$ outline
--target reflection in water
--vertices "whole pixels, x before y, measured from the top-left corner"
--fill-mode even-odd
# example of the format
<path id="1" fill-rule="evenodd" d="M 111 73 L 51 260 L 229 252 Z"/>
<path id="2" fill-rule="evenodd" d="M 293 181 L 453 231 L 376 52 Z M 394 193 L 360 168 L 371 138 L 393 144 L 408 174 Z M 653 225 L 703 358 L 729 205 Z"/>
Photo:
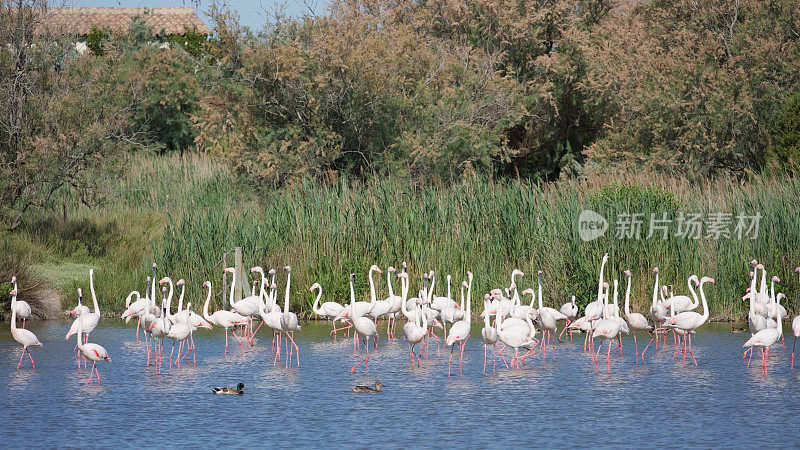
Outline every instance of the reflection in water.
<path id="1" fill-rule="evenodd" d="M 84 431 L 103 437 L 103 445 L 140 445 L 140 439 L 155 443 L 179 412 L 181 421 L 193 431 L 170 434 L 169 445 L 229 445 L 231 426 L 253 431 L 236 435 L 237 446 L 261 446 L 265 441 L 309 448 L 335 442 L 337 446 L 363 446 L 365 442 L 393 447 L 434 445 L 453 447 L 541 446 L 674 446 L 677 432 L 683 437 L 679 444 L 706 447 L 723 443 L 736 447 L 767 443 L 784 448 L 800 445 L 792 429 L 793 413 L 800 410 L 800 374 L 788 371 L 791 351 L 776 345 L 770 355 L 768 379 L 763 378 L 757 358 L 748 370 L 741 356 L 744 335 L 730 335 L 728 325 L 708 325 L 694 338 L 699 368 L 674 357 L 672 348 L 649 350 L 645 363 L 634 364 L 632 339 L 624 338 L 623 356 L 612 355 L 610 375 L 602 358 L 597 375 L 580 340 L 557 345 L 555 363 L 549 358 L 543 363 L 538 352 L 519 370 L 507 370 L 500 359 L 492 374 L 490 352 L 487 375 L 482 373 L 483 348 L 477 323 L 464 355 L 464 378 L 447 378 L 447 349 L 437 356 L 435 340 L 421 366 L 410 368 L 405 341 L 385 342 L 371 353 L 369 376 L 361 370 L 351 375 L 350 368 L 364 354 L 353 355 L 352 338 L 333 343 L 328 337 L 330 324 L 307 323 L 295 338 L 301 349 L 301 367 L 288 369 L 281 363 L 273 367 L 270 335 L 261 333 L 255 346 L 242 355 L 237 344 L 223 355 L 224 335 L 218 331 L 196 332 L 197 365 L 185 361 L 169 370 L 167 361 L 160 374 L 146 364 L 145 342 L 135 340 L 135 329 L 116 322 L 102 322 L 91 337 L 110 352 L 113 362 L 98 364 L 102 384 L 85 385 L 89 371 L 77 371 L 72 343 L 62 340 L 69 322 L 31 323 L 45 347 L 34 350 L 36 370 L 15 370 L 21 349 L 15 345 L 7 328 L 0 330 L 0 371 L 7 393 L 0 398 L 0 419 L 16 424 L 4 431 L 5 447 L 30 446 L 32 437 L 41 446 L 60 446 L 74 441 L 76 419 Z M 214 386 L 235 386 L 239 381 L 248 386 L 243 396 L 216 396 L 210 393 Z M 349 388 L 357 384 L 372 384 L 378 381 L 387 386 L 381 394 L 352 394 Z M 769 411 L 757 425 L 749 422 L 747 411 Z M 452 370 L 458 375 L 457 355 Z M 764 434 L 775 429 L 785 432 Z"/>

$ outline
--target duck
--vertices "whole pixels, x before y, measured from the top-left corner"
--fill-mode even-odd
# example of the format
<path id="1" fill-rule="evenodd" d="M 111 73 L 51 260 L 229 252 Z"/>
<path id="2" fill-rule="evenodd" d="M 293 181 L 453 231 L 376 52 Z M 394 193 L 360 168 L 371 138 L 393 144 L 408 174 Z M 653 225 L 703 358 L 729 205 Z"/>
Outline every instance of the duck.
<path id="1" fill-rule="evenodd" d="M 741 333 L 745 333 L 743 332 L 748 331 L 743 327 L 737 327 L 733 326 L 731 329 L 731 333 L 737 333 L 735 334 Z"/>
<path id="2" fill-rule="evenodd" d="M 212 393 L 220 395 L 241 395 L 244 393 L 245 385 L 242 383 L 237 383 L 236 388 L 226 387 L 218 387 L 212 388 Z"/>
<path id="3" fill-rule="evenodd" d="M 362 385 L 358 385 L 351 388 L 352 392 L 359 393 L 378 393 L 382 391 L 381 388 L 386 386 L 377 381 L 374 386 Z"/>

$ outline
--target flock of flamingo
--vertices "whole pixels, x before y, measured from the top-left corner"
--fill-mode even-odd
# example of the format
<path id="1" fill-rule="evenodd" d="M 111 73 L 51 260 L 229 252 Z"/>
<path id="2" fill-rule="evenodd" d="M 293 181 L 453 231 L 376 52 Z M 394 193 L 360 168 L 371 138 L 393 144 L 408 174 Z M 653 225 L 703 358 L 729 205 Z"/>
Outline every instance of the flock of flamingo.
<path id="1" fill-rule="evenodd" d="M 586 305 L 581 316 L 574 297 L 558 309 L 543 305 L 541 271 L 537 272 L 537 289 L 517 290 L 517 278 L 526 276 L 521 270 L 513 269 L 510 287 L 493 289 L 484 296 L 482 339 L 484 346 L 483 373 L 491 350 L 493 372 L 499 357 L 507 369 L 519 368 L 538 350 L 545 361 L 548 345 L 555 361 L 555 340 L 571 339 L 574 332 L 584 332 L 584 351 L 589 352 L 596 373 L 603 341 L 607 341 L 606 362 L 610 374 L 610 355 L 618 349 L 622 356 L 622 334 L 633 334 L 636 363 L 645 361 L 645 353 L 651 344 L 667 349 L 667 334 L 672 330 L 674 359 L 681 355 L 685 367 L 688 354 L 696 366 L 691 337 L 710 317 L 703 285 L 716 282 L 713 278 L 691 275 L 686 282 L 691 296 L 674 294 L 671 286 L 660 286 L 658 268 L 653 268 L 654 280 L 652 303 L 647 316 L 630 310 L 631 272 L 625 270 L 626 284 L 622 316 L 619 305 L 620 280 L 604 281 L 607 254 L 602 257 L 596 299 Z M 235 278 L 230 288 L 230 309 L 208 313 L 213 288 L 208 280 L 203 285 L 207 292 L 202 314 L 195 313 L 189 301 L 184 309 L 185 281 L 163 277 L 158 283 L 162 289 L 160 303 L 156 298 L 156 267 L 153 263 L 153 277 L 147 277 L 145 296 L 134 290 L 125 299 L 125 311 L 121 317 L 127 322 L 137 320 L 136 339 L 142 329 L 146 343 L 147 367 L 153 364 L 156 372 L 162 369 L 165 338 L 173 341 L 169 356 L 169 368 L 192 355 L 192 362 L 197 363 L 193 334 L 197 329 L 219 327 L 225 329 L 225 352 L 227 356 L 229 330 L 236 339 L 242 352 L 255 345 L 255 336 L 264 324 L 272 330 L 273 365 L 284 358 L 285 367 L 300 366 L 299 348 L 294 340 L 294 333 L 301 330 L 297 315 L 290 311 L 291 267 L 285 266 L 286 280 L 283 307 L 279 306 L 275 269 L 265 273 L 261 267 L 253 267 L 250 272 L 261 276 L 253 284 L 252 295 L 234 302 Z M 420 366 L 423 355 L 427 359 L 430 340 L 436 339 L 438 353 L 442 344 L 450 348 L 447 373 L 450 377 L 453 354 L 458 345 L 459 373 L 463 377 L 463 355 L 470 336 L 473 273 L 467 271 L 467 280 L 460 282 L 460 303 L 452 298 L 451 276 L 447 275 L 447 296 L 434 295 L 436 280 L 433 270 L 422 274 L 421 287 L 415 297 L 409 298 L 411 280 L 404 262 L 399 273 L 393 266 L 387 269 L 388 298 L 378 301 L 373 274 L 384 274 L 375 264 L 369 270 L 370 301 L 357 301 L 354 289 L 355 274 L 350 274 L 350 303 L 342 304 L 331 301 L 322 302 L 322 286 L 315 282 L 309 290 L 317 293 L 312 312 L 333 324 L 332 340 L 338 340 L 340 332 L 353 333 L 354 352 L 360 352 L 360 343 L 364 344 L 365 356 L 350 369 L 352 374 L 362 363 L 367 374 L 370 358 L 370 346 L 378 347 L 378 320 L 385 319 L 387 340 L 394 340 L 398 318 L 407 319 L 401 332 L 408 343 L 409 364 Z M 751 284 L 742 299 L 749 302 L 748 324 L 752 335 L 744 344 L 749 367 L 753 348 L 761 349 L 762 371 L 766 377 L 769 348 L 783 338 L 781 322 L 787 318 L 786 310 L 780 303 L 785 294 L 775 294 L 775 276 L 768 293 L 766 269 L 754 259 L 751 263 Z M 89 342 L 89 335 L 99 323 L 100 311 L 90 269 L 89 278 L 94 311 L 82 303 L 82 291 L 78 288 L 78 305 L 70 312 L 75 318 L 65 338 L 75 335 L 78 367 L 92 361 L 88 385 L 95 375 L 99 385 L 100 376 L 95 363 L 112 359 L 101 345 Z M 30 305 L 17 298 L 16 278 L 12 278 L 11 334 L 23 349 L 17 369 L 21 368 L 26 352 L 34 369 L 36 367 L 29 347 L 42 345 L 35 334 L 25 328 L 25 320 L 31 316 Z M 647 332 L 650 339 L 640 355 L 636 333 Z M 800 337 L 800 315 L 791 322 L 794 338 Z M 176 311 L 172 314 L 172 299 L 176 287 L 181 287 Z M 400 296 L 393 291 L 393 280 L 400 279 Z M 506 349 L 514 349 L 513 359 L 506 360 Z M 23 328 L 17 328 L 17 317 L 23 318 Z M 530 303 L 526 305 L 521 299 L 531 295 Z M 225 272 L 235 273 L 234 268 L 224 268 Z M 173 359 L 176 343 L 179 355 Z M 433 329 L 442 329 L 442 338 Z M 556 337 L 560 321 L 564 325 Z M 261 322 L 254 330 L 254 319 Z M 761 284 L 756 288 L 760 270 Z M 702 313 L 694 311 L 702 304 Z M 790 370 L 794 362 L 794 345 Z"/>

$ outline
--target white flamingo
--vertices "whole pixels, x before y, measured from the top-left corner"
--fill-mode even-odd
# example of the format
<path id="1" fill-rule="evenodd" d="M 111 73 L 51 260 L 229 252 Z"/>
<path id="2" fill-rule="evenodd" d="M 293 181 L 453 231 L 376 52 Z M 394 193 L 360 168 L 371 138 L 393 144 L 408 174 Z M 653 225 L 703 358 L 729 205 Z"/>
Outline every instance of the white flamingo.
<path id="1" fill-rule="evenodd" d="M 219 310 L 210 315 L 208 309 L 211 296 L 211 281 L 205 281 L 203 286 L 208 288 L 208 294 L 204 305 L 203 314 L 204 319 L 208 321 L 212 325 L 224 328 L 226 337 L 225 348 L 225 355 L 227 355 L 228 341 L 228 333 L 229 329 L 242 323 L 239 315 L 230 311 L 223 310 Z M 242 341 L 237 334 L 233 330 L 232 332 L 234 336 L 240 344 L 242 354 L 244 354 L 244 350 Z M 231 292 L 232 297 L 233 292 Z"/>
<path id="2" fill-rule="evenodd" d="M 473 277 L 472 272 L 468 271 L 468 282 L 462 282 L 462 286 L 467 288 L 466 306 L 464 319 L 454 323 L 446 340 L 446 344 L 451 347 L 451 353 L 448 362 L 448 376 L 450 376 L 450 366 L 454 344 L 459 342 L 460 346 L 460 358 L 459 362 L 460 368 L 460 376 L 463 376 L 463 356 L 465 345 L 470 335 L 471 321 L 471 288 Z M 462 302 L 464 301 L 463 290 L 462 291 Z"/>
<path id="3" fill-rule="evenodd" d="M 638 365 L 638 344 L 636 334 L 637 331 L 645 331 L 649 332 L 653 330 L 653 327 L 649 325 L 647 318 L 643 315 L 635 312 L 631 312 L 630 307 L 631 271 L 626 269 L 625 274 L 627 278 L 627 285 L 625 297 L 625 302 L 624 306 L 625 318 L 629 327 L 633 334 L 635 345 L 635 360 Z"/>
<path id="4" fill-rule="evenodd" d="M 86 382 L 88 385 L 91 381 L 94 373 L 97 373 L 97 383 L 99 386 L 100 377 L 95 365 L 99 361 L 112 361 L 106 350 L 98 344 L 90 343 L 82 343 L 81 337 L 83 333 L 81 317 L 78 317 L 78 327 L 76 339 L 78 348 L 82 355 L 87 359 L 93 362 L 93 365 L 90 373 L 90 377 Z M 81 303 L 82 290 L 78 288 L 79 304 Z"/>
<path id="5" fill-rule="evenodd" d="M 32 331 L 22 328 L 17 328 L 16 323 L 17 313 L 17 309 L 15 308 L 17 300 L 17 290 L 15 289 L 10 292 L 11 298 L 11 309 L 12 313 L 10 329 L 13 339 L 24 347 L 17 368 L 19 369 L 25 354 L 27 351 L 32 365 L 32 369 L 35 369 L 35 364 L 29 349 L 30 346 L 37 346 L 42 347 L 41 343 Z"/>
<path id="6" fill-rule="evenodd" d="M 703 315 L 693 311 L 686 311 L 676 315 L 665 322 L 665 326 L 678 329 L 684 331 L 685 335 L 683 341 L 683 363 L 685 367 L 686 356 L 687 349 L 690 354 L 695 365 L 697 364 L 692 351 L 691 334 L 694 331 L 706 322 L 709 316 L 709 310 L 703 288 L 704 283 L 709 282 L 715 285 L 715 279 L 708 277 L 703 277 L 700 281 L 699 286 L 700 296 L 703 307 Z"/>
<path id="7" fill-rule="evenodd" d="M 365 373 L 368 373 L 368 362 L 370 358 L 369 351 L 369 338 L 375 338 L 376 342 L 378 337 L 377 328 L 374 322 L 367 317 L 355 315 L 359 311 L 356 307 L 355 296 L 353 286 L 355 275 L 351 273 L 350 277 L 351 297 L 351 311 L 353 324 L 355 332 L 354 340 L 358 340 L 359 336 L 363 336 L 366 350 L 366 357 L 354 365 L 351 369 L 351 373 L 354 373 L 355 368 L 363 362 L 365 365 Z M 377 267 L 373 266 L 370 270 L 370 274 Z M 375 299 L 374 294 L 374 286 L 373 289 L 373 300 Z"/>
<path id="8" fill-rule="evenodd" d="M 22 328 L 24 329 L 26 325 L 26 319 L 31 317 L 32 313 L 31 307 L 27 301 L 17 299 L 15 303 L 15 310 L 17 317 L 23 319 L 23 323 Z M 13 285 L 13 290 L 18 293 L 17 280 L 16 276 L 12 276 L 11 282 Z"/>

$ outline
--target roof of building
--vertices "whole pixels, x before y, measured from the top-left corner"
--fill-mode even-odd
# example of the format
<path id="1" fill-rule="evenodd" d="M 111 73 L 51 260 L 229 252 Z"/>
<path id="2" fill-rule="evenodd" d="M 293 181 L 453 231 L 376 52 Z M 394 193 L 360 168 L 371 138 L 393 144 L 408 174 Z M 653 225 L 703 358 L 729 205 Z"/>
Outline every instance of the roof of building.
<path id="1" fill-rule="evenodd" d="M 196 27 L 197 32 L 204 34 L 210 34 L 210 29 L 198 16 L 192 7 L 135 8 L 117 7 L 65 7 L 48 9 L 46 24 L 55 28 L 61 33 L 85 36 L 90 33 L 93 26 L 100 28 L 107 27 L 113 30 L 126 29 L 134 16 L 141 15 L 157 35 L 184 35 L 187 28 L 191 30 Z"/>

